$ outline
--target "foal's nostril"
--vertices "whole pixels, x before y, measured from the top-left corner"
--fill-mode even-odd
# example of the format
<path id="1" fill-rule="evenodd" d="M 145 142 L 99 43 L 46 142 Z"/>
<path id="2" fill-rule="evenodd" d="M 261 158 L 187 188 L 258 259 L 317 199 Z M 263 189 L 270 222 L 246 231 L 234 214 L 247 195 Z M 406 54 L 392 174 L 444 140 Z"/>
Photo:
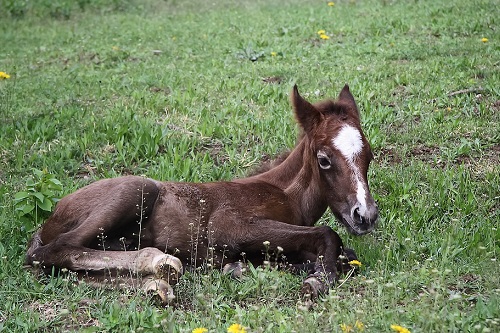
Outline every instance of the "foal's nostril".
<path id="1" fill-rule="evenodd" d="M 359 208 L 355 208 L 353 212 L 353 218 L 355 221 L 359 221 L 362 225 L 363 224 L 367 222 L 366 218 L 359 214 Z"/>

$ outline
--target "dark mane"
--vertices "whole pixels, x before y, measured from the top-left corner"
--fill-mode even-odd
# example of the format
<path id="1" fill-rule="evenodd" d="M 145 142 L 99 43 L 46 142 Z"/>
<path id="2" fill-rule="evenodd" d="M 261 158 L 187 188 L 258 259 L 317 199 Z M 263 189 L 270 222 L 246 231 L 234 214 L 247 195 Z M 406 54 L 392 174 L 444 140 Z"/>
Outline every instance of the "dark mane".
<path id="1" fill-rule="evenodd" d="M 261 164 L 253 168 L 248 172 L 247 176 L 255 176 L 266 172 L 278 166 L 285 161 L 292 151 L 290 148 L 284 151 L 273 157 L 267 156 L 269 155 L 264 155 Z M 326 114 L 335 114 L 341 116 L 346 114 L 347 110 L 352 109 L 352 106 L 356 107 L 354 100 L 350 101 L 353 104 L 340 100 L 335 101 L 328 99 L 327 100 L 321 101 L 314 103 L 314 105 L 321 113 Z M 303 137 L 305 134 L 302 129 L 299 134 L 297 140 L 297 144 Z M 353 114 L 357 115 L 357 111 Z"/>
<path id="2" fill-rule="evenodd" d="M 247 176 L 253 176 L 261 174 L 266 172 L 281 164 L 290 154 L 292 150 L 286 150 L 286 151 L 279 153 L 276 157 L 270 158 L 268 156 L 264 156 L 262 163 L 258 166 L 253 168 L 248 172 Z"/>

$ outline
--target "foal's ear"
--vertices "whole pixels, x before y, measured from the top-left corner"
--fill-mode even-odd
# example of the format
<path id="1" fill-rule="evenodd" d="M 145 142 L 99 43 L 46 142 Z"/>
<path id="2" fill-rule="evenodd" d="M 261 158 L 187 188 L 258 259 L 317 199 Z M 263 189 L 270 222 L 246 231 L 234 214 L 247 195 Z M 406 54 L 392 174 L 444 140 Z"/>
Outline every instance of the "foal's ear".
<path id="1" fill-rule="evenodd" d="M 353 96 L 350 91 L 349 86 L 346 84 L 341 91 L 339 95 L 338 100 L 343 102 L 347 104 L 353 111 L 354 109 L 356 113 L 359 117 L 359 111 Z"/>
<path id="2" fill-rule="evenodd" d="M 300 96 L 298 90 L 297 85 L 294 85 L 291 93 L 290 98 L 295 114 L 296 118 L 298 122 L 307 133 L 311 131 L 314 127 L 316 123 L 320 121 L 322 115 L 313 105 Z"/>

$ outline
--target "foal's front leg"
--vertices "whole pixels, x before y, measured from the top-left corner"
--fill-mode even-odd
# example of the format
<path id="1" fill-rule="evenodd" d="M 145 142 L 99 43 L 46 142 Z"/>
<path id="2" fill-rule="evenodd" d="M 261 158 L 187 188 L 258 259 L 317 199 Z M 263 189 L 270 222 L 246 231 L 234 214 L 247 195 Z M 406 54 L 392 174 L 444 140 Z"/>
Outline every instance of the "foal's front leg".
<path id="1" fill-rule="evenodd" d="M 302 264 L 313 257 L 315 264 L 312 272 L 304 281 L 302 290 L 304 294 L 308 294 L 312 297 L 317 297 L 319 293 L 326 292 L 331 284 L 337 279 L 337 260 L 342 251 L 342 242 L 338 234 L 329 227 L 324 226 L 312 227 L 296 226 L 273 220 L 252 218 L 245 223 L 219 220 L 225 225 L 218 230 L 216 237 L 219 243 L 233 244 L 232 248 L 235 258 L 240 252 L 244 252 L 250 257 L 255 257 L 261 254 L 264 242 L 269 242 L 271 247 L 280 247 L 290 264 Z"/>

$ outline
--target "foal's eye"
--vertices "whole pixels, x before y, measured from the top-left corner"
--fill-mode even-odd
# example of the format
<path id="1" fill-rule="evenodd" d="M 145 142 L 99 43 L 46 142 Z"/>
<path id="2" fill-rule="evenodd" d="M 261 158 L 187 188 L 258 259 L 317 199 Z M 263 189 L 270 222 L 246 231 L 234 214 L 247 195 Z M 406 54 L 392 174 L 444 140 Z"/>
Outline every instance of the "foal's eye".
<path id="1" fill-rule="evenodd" d="M 325 156 L 321 156 L 317 158 L 319 159 L 318 160 L 319 164 L 322 169 L 329 169 L 331 167 L 331 163 L 329 158 Z"/>

